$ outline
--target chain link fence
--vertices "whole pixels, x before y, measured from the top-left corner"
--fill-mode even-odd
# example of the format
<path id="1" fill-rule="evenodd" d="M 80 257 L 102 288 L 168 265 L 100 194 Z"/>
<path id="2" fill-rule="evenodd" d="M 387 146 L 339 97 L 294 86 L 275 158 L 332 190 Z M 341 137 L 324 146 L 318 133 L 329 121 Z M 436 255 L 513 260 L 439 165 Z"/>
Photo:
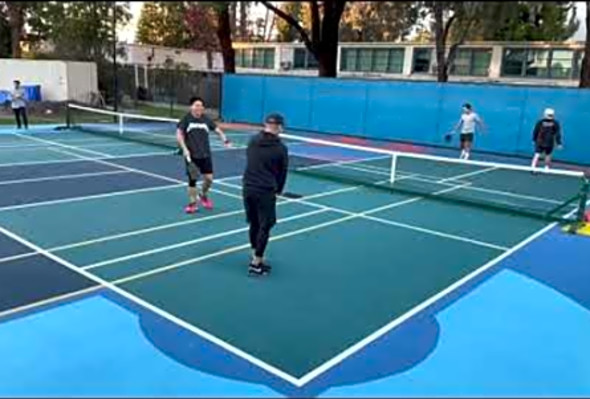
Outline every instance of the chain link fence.
<path id="1" fill-rule="evenodd" d="M 178 116 L 179 112 L 185 112 L 191 97 L 196 96 L 203 98 L 206 106 L 213 116 L 217 117 L 219 113 L 221 97 L 221 84 L 222 74 L 218 72 L 200 71 L 191 70 L 181 65 L 177 64 L 166 68 L 156 68 L 139 65 L 125 65 L 119 66 L 117 75 L 118 85 L 118 97 L 120 108 L 127 110 L 134 109 L 154 113 L 157 108 L 159 115 L 167 112 L 171 116 Z"/>

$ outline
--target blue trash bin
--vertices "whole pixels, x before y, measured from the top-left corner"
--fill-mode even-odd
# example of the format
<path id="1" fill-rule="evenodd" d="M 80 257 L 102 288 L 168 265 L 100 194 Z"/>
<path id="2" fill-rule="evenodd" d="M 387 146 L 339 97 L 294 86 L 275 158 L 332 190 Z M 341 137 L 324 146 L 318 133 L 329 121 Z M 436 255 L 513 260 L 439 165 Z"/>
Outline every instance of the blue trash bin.
<path id="1" fill-rule="evenodd" d="M 41 85 L 23 85 L 22 88 L 24 89 L 25 93 L 25 99 L 29 102 L 37 102 L 41 101 Z"/>
<path id="2" fill-rule="evenodd" d="M 10 102 L 10 91 L 0 90 L 0 106 L 3 106 Z"/>

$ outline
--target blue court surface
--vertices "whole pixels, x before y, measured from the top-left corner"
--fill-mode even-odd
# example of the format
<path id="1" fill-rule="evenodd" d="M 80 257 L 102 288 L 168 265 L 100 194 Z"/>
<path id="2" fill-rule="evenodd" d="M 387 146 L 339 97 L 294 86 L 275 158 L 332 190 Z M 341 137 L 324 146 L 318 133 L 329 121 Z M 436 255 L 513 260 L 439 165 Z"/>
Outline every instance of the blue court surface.
<path id="1" fill-rule="evenodd" d="M 301 197 L 278 199 L 278 220 L 267 251 L 273 274 L 258 279 L 246 275 L 250 253 L 241 197 L 241 174 L 244 164 L 244 132 L 227 131 L 237 144 L 226 149 L 213 137 L 215 180 L 212 196 L 216 208 L 189 215 L 183 213 L 187 193 L 182 158 L 162 147 L 49 126 L 35 126 L 25 133 L 5 126 L 0 133 L 0 396 L 238 396 L 242 397 L 441 396 L 589 396 L 590 387 L 590 237 L 566 233 L 558 223 L 517 212 L 509 212 L 300 173 L 289 174 L 287 189 Z M 512 195 L 534 176 L 506 177 L 493 168 L 473 170 L 407 164 L 402 179 L 436 178 L 435 183 L 460 189 L 473 184 L 512 183 Z M 390 171 L 377 159 L 359 160 L 337 148 L 322 155 L 347 160 L 359 178 L 386 180 Z M 538 202 L 553 207 L 566 199 L 570 186 L 560 183 L 523 195 L 529 208 Z M 295 145 L 289 149 L 300 153 L 313 150 Z"/>

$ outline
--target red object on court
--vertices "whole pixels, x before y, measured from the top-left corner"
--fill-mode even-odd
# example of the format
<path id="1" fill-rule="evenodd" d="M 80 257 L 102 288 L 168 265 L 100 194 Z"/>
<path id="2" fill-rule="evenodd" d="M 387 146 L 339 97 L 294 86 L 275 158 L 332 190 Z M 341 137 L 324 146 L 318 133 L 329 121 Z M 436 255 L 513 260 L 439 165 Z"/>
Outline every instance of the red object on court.
<path id="1" fill-rule="evenodd" d="M 584 220 L 586 223 L 590 223 L 590 210 L 589 210 L 585 212 Z"/>

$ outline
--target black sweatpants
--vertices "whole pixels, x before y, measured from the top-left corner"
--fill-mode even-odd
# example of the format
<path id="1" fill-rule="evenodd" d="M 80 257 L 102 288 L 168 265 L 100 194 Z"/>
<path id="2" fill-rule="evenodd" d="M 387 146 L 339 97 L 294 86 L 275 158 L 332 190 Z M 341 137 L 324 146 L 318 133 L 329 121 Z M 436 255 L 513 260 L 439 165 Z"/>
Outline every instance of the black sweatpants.
<path id="1" fill-rule="evenodd" d="M 28 128 L 28 122 L 26 109 L 25 107 L 22 107 L 18 108 L 14 108 L 13 111 L 14 112 L 18 130 L 19 128 L 20 130 L 23 124 L 26 129 Z M 22 117 L 22 121 L 21 123 L 21 119 Z"/>
<path id="2" fill-rule="evenodd" d="M 243 192 L 243 198 L 247 222 L 250 224 L 249 233 L 249 237 L 251 246 L 257 257 L 263 257 L 269 238 L 271 230 L 276 223 L 276 195 L 272 192 L 257 191 L 245 189 Z"/>

